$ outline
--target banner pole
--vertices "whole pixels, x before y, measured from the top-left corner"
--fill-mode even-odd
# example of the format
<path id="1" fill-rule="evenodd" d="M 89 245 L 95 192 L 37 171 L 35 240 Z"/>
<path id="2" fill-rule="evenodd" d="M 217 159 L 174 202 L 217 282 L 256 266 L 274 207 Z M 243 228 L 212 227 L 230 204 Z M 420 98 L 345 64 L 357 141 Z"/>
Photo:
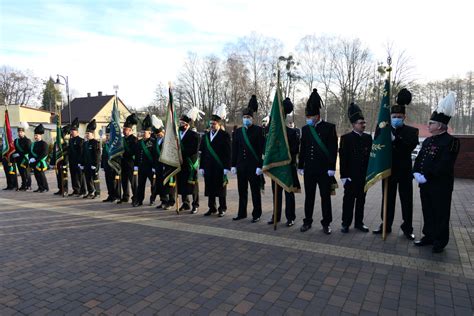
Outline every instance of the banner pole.
<path id="1" fill-rule="evenodd" d="M 273 222 L 274 230 L 277 230 L 277 214 L 278 200 L 277 196 L 278 194 L 277 189 L 278 191 L 278 185 L 276 181 L 273 181 L 274 185 L 274 207 Z"/>
<path id="2" fill-rule="evenodd" d="M 383 202 L 384 200 L 383 207 L 383 226 L 382 237 L 384 241 L 386 240 L 387 230 L 387 208 L 388 184 L 388 178 L 387 176 L 384 180 L 383 178 L 384 183 Z"/>

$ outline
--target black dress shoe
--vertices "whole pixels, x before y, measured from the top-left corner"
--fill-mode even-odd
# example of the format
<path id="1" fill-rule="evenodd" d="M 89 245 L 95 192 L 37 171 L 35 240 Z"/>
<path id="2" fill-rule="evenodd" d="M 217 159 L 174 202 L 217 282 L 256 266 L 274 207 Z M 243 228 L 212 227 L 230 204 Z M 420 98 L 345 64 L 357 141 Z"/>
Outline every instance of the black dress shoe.
<path id="1" fill-rule="evenodd" d="M 274 224 L 274 219 L 273 218 L 271 219 L 266 223 L 270 225 Z M 281 220 L 277 220 L 277 223 L 281 222 L 279 221 Z"/>
<path id="2" fill-rule="evenodd" d="M 422 247 L 420 246 L 432 245 L 433 243 L 434 242 L 423 237 L 419 240 L 418 241 L 414 241 L 414 245 L 417 246 Z"/>
<path id="3" fill-rule="evenodd" d="M 305 232 L 309 230 L 311 227 L 311 225 L 303 224 L 300 229 L 301 232 Z"/>
<path id="4" fill-rule="evenodd" d="M 58 192 L 53 193 L 53 195 L 61 195 L 61 191 L 56 191 Z"/>
<path id="5" fill-rule="evenodd" d="M 251 223 L 256 223 L 260 221 L 260 217 L 256 217 L 258 218 L 253 218 L 251 221 Z"/>
<path id="6" fill-rule="evenodd" d="M 144 204 L 141 202 L 133 202 L 132 206 L 135 207 L 141 206 Z"/>
<path id="7" fill-rule="evenodd" d="M 183 205 L 179 208 L 179 212 L 186 211 L 186 210 L 190 210 L 190 207 L 188 206 Z"/>
<path id="8" fill-rule="evenodd" d="M 39 189 L 37 189 L 32 192 L 40 192 L 42 190 Z"/>
<path id="9" fill-rule="evenodd" d="M 358 224 L 360 225 L 355 225 L 354 227 L 359 230 L 365 233 L 369 232 L 369 228 L 366 225 L 362 224 Z"/>
<path id="10" fill-rule="evenodd" d="M 331 234 L 332 231 L 330 226 L 323 226 L 323 232 L 328 235 Z"/>
<path id="11" fill-rule="evenodd" d="M 202 214 L 205 216 L 209 216 L 213 214 L 217 213 L 217 210 L 213 210 L 209 209 L 206 213 Z"/>
<path id="12" fill-rule="evenodd" d="M 198 213 L 198 208 L 194 207 L 193 206 L 190 212 L 190 214 L 194 214 Z"/>
<path id="13" fill-rule="evenodd" d="M 406 233 L 404 232 L 405 237 L 409 240 L 415 240 L 415 235 L 412 233 Z"/>
<path id="14" fill-rule="evenodd" d="M 218 217 L 223 217 L 225 215 L 225 211 L 219 211 L 218 213 Z"/>
<path id="15" fill-rule="evenodd" d="M 294 221 L 292 220 L 288 221 L 287 220 L 286 225 L 287 227 L 291 227 L 294 226 Z"/>
<path id="16" fill-rule="evenodd" d="M 432 253 L 440 253 L 444 251 L 444 247 L 436 246 L 435 245 L 432 249 Z"/>
<path id="17" fill-rule="evenodd" d="M 163 210 L 168 210 L 174 207 L 174 204 L 164 204 L 162 207 Z"/>
<path id="18" fill-rule="evenodd" d="M 341 232 L 344 233 L 348 233 L 349 231 L 349 227 L 348 226 L 344 226 L 344 224 L 341 228 Z"/>
<path id="19" fill-rule="evenodd" d="M 383 226 L 381 225 L 380 224 L 379 228 L 373 231 L 373 234 L 382 234 L 383 232 Z M 388 227 L 386 228 L 386 232 L 387 234 L 391 233 L 392 229 Z"/>
<path id="20" fill-rule="evenodd" d="M 247 216 L 237 216 L 231 219 L 235 221 L 247 218 Z"/>
<path id="21" fill-rule="evenodd" d="M 115 200 L 113 198 L 109 197 L 105 198 L 107 199 L 102 200 L 102 202 L 112 202 Z"/>

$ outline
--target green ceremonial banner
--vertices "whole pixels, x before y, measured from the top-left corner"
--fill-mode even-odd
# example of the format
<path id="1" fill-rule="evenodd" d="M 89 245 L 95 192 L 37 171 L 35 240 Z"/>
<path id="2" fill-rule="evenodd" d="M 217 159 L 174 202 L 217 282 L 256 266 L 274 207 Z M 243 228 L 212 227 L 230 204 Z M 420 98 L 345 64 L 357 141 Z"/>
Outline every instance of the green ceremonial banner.
<path id="1" fill-rule="evenodd" d="M 370 154 L 369 163 L 366 177 L 365 192 L 378 181 L 383 179 L 391 175 L 392 155 L 390 113 L 390 81 L 386 79 L 383 94 L 378 117 L 377 126 Z"/>
<path id="2" fill-rule="evenodd" d="M 286 130 L 285 118 L 283 114 L 282 99 L 279 84 L 277 84 L 277 88 L 274 99 L 271 111 L 269 129 L 266 140 L 265 154 L 262 168 L 263 172 L 267 175 L 279 185 L 287 192 L 296 192 L 297 188 L 293 184 L 293 179 L 291 165 L 291 157 Z"/>

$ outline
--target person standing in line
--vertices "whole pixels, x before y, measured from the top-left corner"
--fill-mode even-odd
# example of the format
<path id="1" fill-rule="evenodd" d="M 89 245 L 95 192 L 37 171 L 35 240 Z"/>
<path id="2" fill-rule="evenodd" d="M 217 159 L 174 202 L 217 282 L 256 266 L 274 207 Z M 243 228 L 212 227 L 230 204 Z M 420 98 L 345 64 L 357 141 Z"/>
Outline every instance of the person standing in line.
<path id="1" fill-rule="evenodd" d="M 44 133 L 44 128 L 42 124 L 39 124 L 34 130 L 34 136 L 35 142 L 31 146 L 30 157 L 29 162 L 31 167 L 34 171 L 34 175 L 38 185 L 38 189 L 33 192 L 41 193 L 49 191 L 48 183 L 44 172 L 48 169 L 48 165 L 46 161 L 48 157 L 48 144 L 42 140 L 42 136 Z"/>

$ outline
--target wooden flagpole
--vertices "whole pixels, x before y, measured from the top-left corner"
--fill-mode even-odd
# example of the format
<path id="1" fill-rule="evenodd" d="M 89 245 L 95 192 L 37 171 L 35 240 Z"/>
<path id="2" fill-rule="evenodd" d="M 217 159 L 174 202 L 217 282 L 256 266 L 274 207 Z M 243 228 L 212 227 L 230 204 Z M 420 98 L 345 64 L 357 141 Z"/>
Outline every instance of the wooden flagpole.
<path id="1" fill-rule="evenodd" d="M 278 185 L 276 181 L 273 181 L 274 185 L 274 204 L 273 202 L 274 207 L 273 218 L 273 222 L 274 230 L 277 230 L 277 218 L 278 200 L 277 195 L 278 197 L 278 193 L 277 191 L 279 186 Z"/>
<path id="2" fill-rule="evenodd" d="M 384 180 L 383 178 L 384 183 L 383 202 L 384 200 L 383 207 L 383 219 L 382 236 L 383 240 L 386 240 L 387 230 L 387 208 L 388 184 L 388 178 L 387 176 Z"/>

